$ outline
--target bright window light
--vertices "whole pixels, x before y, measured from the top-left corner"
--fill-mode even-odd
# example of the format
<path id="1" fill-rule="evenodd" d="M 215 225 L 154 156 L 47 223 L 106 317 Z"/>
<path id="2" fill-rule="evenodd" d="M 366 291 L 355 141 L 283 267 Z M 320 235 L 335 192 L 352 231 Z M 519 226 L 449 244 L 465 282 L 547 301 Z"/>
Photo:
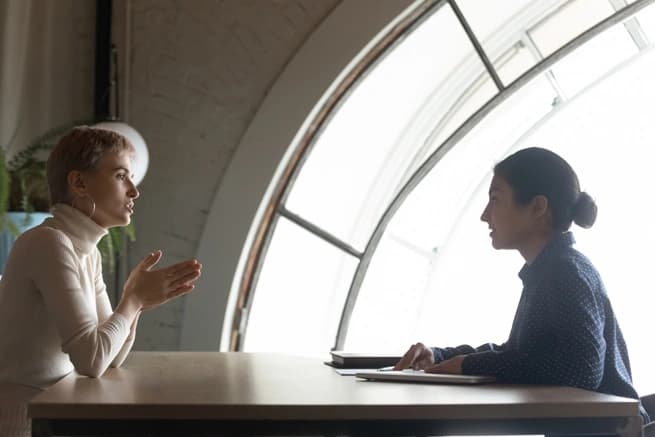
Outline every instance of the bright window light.
<path id="1" fill-rule="evenodd" d="M 436 91 L 443 99 L 437 111 L 445 112 L 451 108 L 443 103 L 459 97 L 453 90 L 456 84 L 445 90 L 438 87 L 447 79 L 450 72 L 468 59 L 477 73 L 482 70 L 480 61 L 472 57 L 473 48 L 449 6 L 445 4 L 393 49 L 393 56 L 384 57 L 356 88 L 346 97 L 314 144 L 313 149 L 297 179 L 286 205 L 288 209 L 323 228 L 330 233 L 358 249 L 363 249 L 380 217 L 390 200 L 416 148 L 420 146 L 421 138 L 401 141 L 406 135 L 407 126 L 420 118 L 421 109 Z M 465 90 L 470 84 L 465 81 L 455 89 Z"/>
<path id="2" fill-rule="evenodd" d="M 243 350 L 322 356 L 333 344 L 346 295 L 356 267 L 355 259 L 285 219 L 280 217 L 265 261 L 261 269 L 258 286 L 251 309 Z"/>
<path id="3" fill-rule="evenodd" d="M 446 2 L 383 56 L 351 90 L 318 133 L 283 207 L 312 224 L 304 227 L 278 215 L 250 295 L 244 351 L 278 351 L 325 357 L 334 343 L 350 289 L 355 297 L 342 348 L 360 351 L 401 352 L 417 340 L 438 347 L 506 341 L 522 287 L 517 274 L 524 262 L 516 251 L 494 251 L 491 246 L 486 225 L 480 221 L 494 164 L 519 147 L 538 146 L 554 149 L 573 164 L 586 191 L 596 198 L 600 210 L 596 225 L 588 231 L 573 227 L 580 248 L 600 270 L 629 347 L 635 386 L 641 394 L 655 392 L 648 337 L 651 308 L 655 306 L 655 290 L 648 276 L 655 239 L 652 223 L 655 207 L 649 200 L 655 156 L 655 80 L 655 45 L 649 43 L 655 34 L 655 5 L 645 8 L 627 22 L 615 24 L 504 97 L 447 151 L 443 143 L 499 92 L 450 7 Z M 457 1 L 505 86 L 586 30 L 615 13 L 613 2 L 602 0 L 490 0 L 480 9 L 478 0 Z M 429 170 L 393 213 L 377 244 L 368 244 L 388 206 L 420 167 Z M 364 262 L 312 233 L 312 225 L 361 253 Z M 438 162 L 430 157 L 446 150 Z M 355 280 L 358 266 L 363 274 Z"/>

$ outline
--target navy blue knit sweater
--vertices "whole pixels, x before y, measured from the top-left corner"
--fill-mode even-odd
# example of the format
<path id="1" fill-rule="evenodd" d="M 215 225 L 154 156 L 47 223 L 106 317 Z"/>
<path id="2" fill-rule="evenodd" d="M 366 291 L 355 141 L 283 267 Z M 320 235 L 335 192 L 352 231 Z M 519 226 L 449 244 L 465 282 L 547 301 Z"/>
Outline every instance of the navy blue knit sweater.
<path id="1" fill-rule="evenodd" d="M 453 348 L 433 348 L 435 363 L 457 355 L 466 354 L 461 370 L 466 374 L 492 375 L 506 382 L 562 385 L 633 398 L 639 397 L 632 384 L 627 348 L 598 272 L 587 258 L 572 247 L 575 238 L 568 232 L 556 236 L 548 243 L 532 263 L 523 267 L 519 274 L 524 286 L 508 341 L 502 345 L 488 344 L 475 348 L 466 345 Z"/>

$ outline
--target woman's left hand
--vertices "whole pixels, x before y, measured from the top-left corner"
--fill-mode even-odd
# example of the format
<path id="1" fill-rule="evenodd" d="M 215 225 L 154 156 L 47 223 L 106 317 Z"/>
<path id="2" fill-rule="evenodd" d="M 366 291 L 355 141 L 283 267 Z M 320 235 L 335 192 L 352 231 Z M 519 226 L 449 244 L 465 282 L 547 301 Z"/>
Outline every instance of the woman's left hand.
<path id="1" fill-rule="evenodd" d="M 436 365 L 425 369 L 425 373 L 433 373 L 456 374 L 462 374 L 462 363 L 466 355 L 459 355 L 450 359 L 443 361 Z"/>

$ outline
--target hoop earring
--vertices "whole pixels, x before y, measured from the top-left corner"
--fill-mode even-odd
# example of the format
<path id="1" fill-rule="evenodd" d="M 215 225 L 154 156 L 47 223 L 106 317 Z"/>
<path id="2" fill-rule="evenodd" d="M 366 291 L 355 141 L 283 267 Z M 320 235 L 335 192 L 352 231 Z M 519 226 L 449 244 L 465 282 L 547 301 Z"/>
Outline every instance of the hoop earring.
<path id="1" fill-rule="evenodd" d="M 90 213 L 89 216 L 90 220 L 92 218 L 95 212 L 96 208 L 96 204 L 94 200 L 89 196 L 90 201 L 91 199 L 92 204 L 92 208 Z"/>

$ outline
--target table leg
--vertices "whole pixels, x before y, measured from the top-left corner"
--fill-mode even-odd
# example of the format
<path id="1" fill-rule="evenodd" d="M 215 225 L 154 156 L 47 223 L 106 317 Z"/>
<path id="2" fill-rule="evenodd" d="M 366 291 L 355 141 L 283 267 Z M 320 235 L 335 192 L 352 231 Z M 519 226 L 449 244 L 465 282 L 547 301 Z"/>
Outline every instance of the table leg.
<path id="1" fill-rule="evenodd" d="M 32 419 L 32 437 L 52 437 L 53 435 L 47 420 L 36 419 Z"/>
<path id="2" fill-rule="evenodd" d="M 622 437 L 638 437 L 642 435 L 643 424 L 643 420 L 641 416 L 635 416 L 627 419 L 625 426 L 618 429 L 617 434 Z"/>

